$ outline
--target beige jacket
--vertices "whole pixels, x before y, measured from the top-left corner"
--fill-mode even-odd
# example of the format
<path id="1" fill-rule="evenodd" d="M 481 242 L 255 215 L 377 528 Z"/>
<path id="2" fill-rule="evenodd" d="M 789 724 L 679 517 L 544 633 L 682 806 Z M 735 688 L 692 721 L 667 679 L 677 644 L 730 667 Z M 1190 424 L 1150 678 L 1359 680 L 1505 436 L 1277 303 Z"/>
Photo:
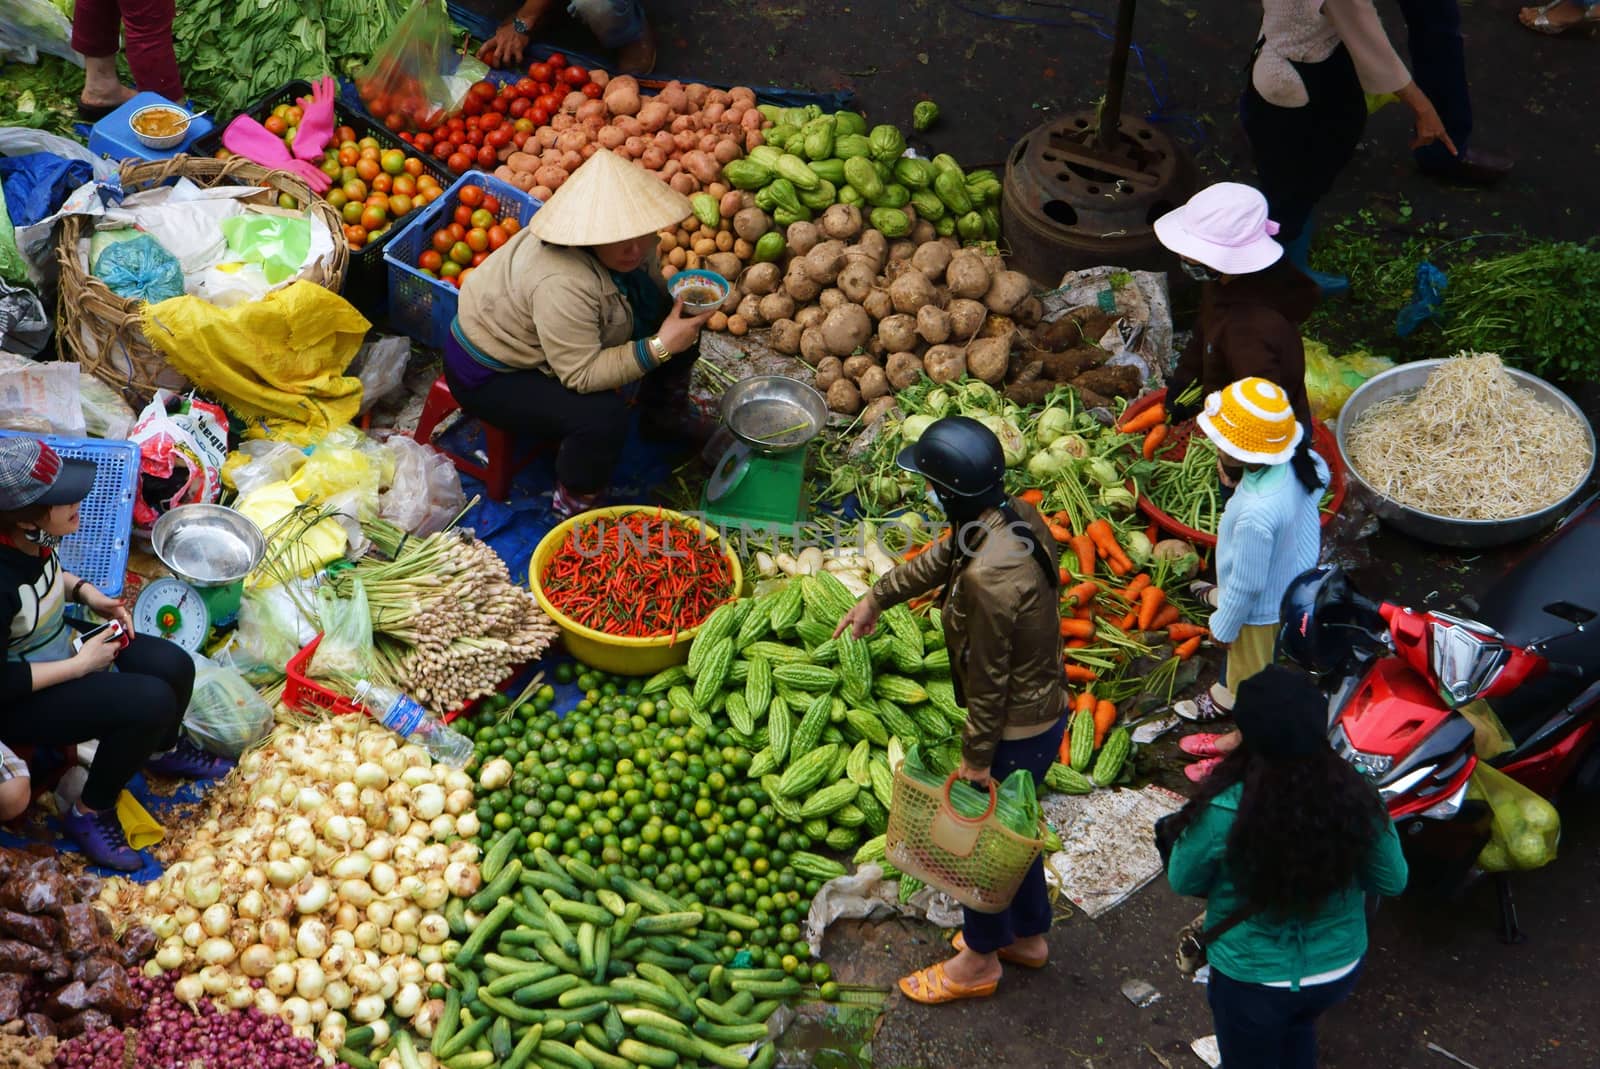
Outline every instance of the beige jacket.
<path id="1" fill-rule="evenodd" d="M 1262 47 L 1252 69 L 1252 84 L 1265 100 L 1280 107 L 1303 107 L 1309 102 L 1306 88 L 1291 62 L 1318 63 L 1327 59 L 1342 42 L 1350 54 L 1365 93 L 1379 95 L 1397 92 L 1413 79 L 1392 45 L 1372 0 L 1263 0 Z"/>
<path id="2" fill-rule="evenodd" d="M 632 309 L 599 259 L 585 249 L 545 245 L 529 231 L 522 229 L 475 270 L 460 291 L 457 319 L 464 337 L 487 356 L 517 370 L 544 370 L 578 393 L 598 393 L 641 379 L 645 373 L 636 356 L 632 338 L 634 327 Z M 646 264 L 659 278 L 659 264 L 653 250 Z"/>
<path id="3" fill-rule="evenodd" d="M 975 767 L 990 767 L 997 744 L 1004 738 L 1025 738 L 1040 734 L 1064 714 L 1066 699 L 1057 589 L 1046 579 L 1024 539 L 1037 539 L 1054 557 L 1058 548 L 1035 508 L 1013 500 L 1013 506 L 1027 525 L 1027 532 L 1008 532 L 1001 512 L 989 509 L 981 518 L 987 537 L 968 539 L 969 559 L 946 593 L 942 617 L 953 673 L 959 681 L 967 710 L 962 756 Z M 929 593 L 946 584 L 955 550 L 948 537 L 881 578 L 869 595 L 881 610 Z"/>

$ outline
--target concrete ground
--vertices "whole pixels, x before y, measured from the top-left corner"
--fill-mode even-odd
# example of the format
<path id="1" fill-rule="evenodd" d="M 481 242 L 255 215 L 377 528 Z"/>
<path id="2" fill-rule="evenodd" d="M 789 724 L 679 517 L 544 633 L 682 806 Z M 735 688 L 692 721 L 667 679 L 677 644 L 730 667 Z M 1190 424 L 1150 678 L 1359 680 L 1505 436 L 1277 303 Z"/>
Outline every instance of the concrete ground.
<path id="1" fill-rule="evenodd" d="M 659 69 L 725 81 L 855 91 L 870 118 L 908 126 L 912 103 L 927 96 L 938 100 L 944 116 L 928 142 L 971 166 L 996 163 L 1019 136 L 1062 112 L 1092 105 L 1103 94 L 1112 0 L 1006 0 L 810 3 L 800 0 L 730 0 L 714 5 L 662 0 L 647 5 L 661 35 Z M 1600 1065 L 1600 1021 L 1589 986 L 1600 918 L 1600 803 L 1584 799 L 1565 805 L 1562 855 L 1552 866 L 1514 881 L 1528 942 L 1502 946 L 1492 885 L 1480 884 L 1454 903 L 1408 899 L 1386 904 L 1372 924 L 1372 953 L 1356 996 L 1324 1019 L 1324 1064 L 1332 1069 L 1450 1069 L 1433 1043 L 1478 1069 L 1578 1069 Z M 1182 980 L 1170 964 L 1174 932 L 1198 910 L 1158 881 L 1097 922 L 1075 914 L 1051 933 L 1052 964 L 1040 974 L 1011 969 L 997 998 L 931 1010 L 892 996 L 871 1053 L 879 1068 L 1062 1065 L 1106 1069 L 1199 1066 L 1188 1041 L 1211 1031 L 1202 988 Z M 1540 38 L 1516 26 L 1514 0 L 1463 4 L 1481 146 L 1507 149 L 1519 159 L 1514 178 L 1490 193 L 1444 188 L 1414 172 L 1406 145 L 1410 119 L 1399 107 L 1381 112 L 1322 213 L 1327 222 L 1375 207 L 1398 238 L 1426 223 L 1443 224 L 1453 236 L 1519 229 L 1544 238 L 1588 239 L 1600 228 L 1600 206 L 1584 179 L 1600 161 L 1600 141 L 1583 117 L 1595 91 L 1599 41 Z M 1188 145 L 1207 180 L 1251 179 L 1248 152 L 1234 117 L 1244 67 L 1258 27 L 1259 4 L 1147 3 L 1138 12 L 1135 35 L 1145 62 L 1131 65 L 1127 107 L 1143 115 L 1156 111 Z M 1432 606 L 1486 585 L 1508 558 L 1494 552 L 1466 558 L 1442 554 L 1385 531 L 1372 536 L 1356 518 L 1342 527 L 1334 549 L 1370 594 Z M 931 927 L 895 922 L 831 932 L 826 954 L 844 981 L 890 987 L 896 977 L 945 953 Z M 1119 993 L 1128 978 L 1146 979 L 1163 993 L 1153 1006 L 1138 1010 Z M 1395 4 L 1382 0 L 1380 9 L 1402 47 L 1405 33 Z M 1594 419 L 1597 390 L 1573 390 Z M 1366 303 L 1358 293 L 1345 312 L 1359 321 Z"/>

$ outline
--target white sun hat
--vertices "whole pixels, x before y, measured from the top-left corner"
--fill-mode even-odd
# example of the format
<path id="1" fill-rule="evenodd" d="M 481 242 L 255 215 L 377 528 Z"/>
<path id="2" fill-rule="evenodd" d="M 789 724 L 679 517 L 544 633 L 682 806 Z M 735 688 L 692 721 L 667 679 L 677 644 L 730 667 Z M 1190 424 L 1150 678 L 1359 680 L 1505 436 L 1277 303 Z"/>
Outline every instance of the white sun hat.
<path id="1" fill-rule="evenodd" d="M 577 168 L 526 226 L 543 242 L 567 246 L 592 246 L 638 238 L 679 223 L 693 213 L 690 200 L 641 167 L 602 148 Z"/>
<path id="2" fill-rule="evenodd" d="M 1255 188 L 1238 183 L 1225 182 L 1215 184 L 1197 193 L 1184 205 L 1162 216 L 1154 223 L 1154 233 L 1164 246 L 1181 257 L 1198 262 L 1222 274 L 1241 275 L 1261 271 L 1277 262 L 1283 254 L 1283 247 L 1273 239 L 1280 227 L 1267 217 L 1268 207 L 1265 197 Z"/>

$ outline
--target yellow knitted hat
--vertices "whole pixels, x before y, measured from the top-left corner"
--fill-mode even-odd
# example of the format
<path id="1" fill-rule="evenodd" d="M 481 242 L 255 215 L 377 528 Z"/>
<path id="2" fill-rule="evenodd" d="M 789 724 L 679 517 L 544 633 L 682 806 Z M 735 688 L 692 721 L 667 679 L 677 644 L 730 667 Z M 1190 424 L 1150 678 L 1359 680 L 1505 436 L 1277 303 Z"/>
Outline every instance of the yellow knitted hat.
<path id="1" fill-rule="evenodd" d="M 1263 378 L 1253 377 L 1240 380 L 1208 397 L 1197 422 L 1220 451 L 1241 462 L 1272 465 L 1284 463 L 1291 459 L 1305 432 L 1297 421 L 1287 394 L 1282 388 Z"/>

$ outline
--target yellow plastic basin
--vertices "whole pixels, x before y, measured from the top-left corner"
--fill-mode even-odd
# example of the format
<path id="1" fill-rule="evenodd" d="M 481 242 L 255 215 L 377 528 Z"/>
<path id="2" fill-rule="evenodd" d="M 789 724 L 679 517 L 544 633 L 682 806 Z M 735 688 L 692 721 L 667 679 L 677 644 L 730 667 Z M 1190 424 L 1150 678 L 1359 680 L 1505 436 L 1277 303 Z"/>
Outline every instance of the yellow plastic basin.
<path id="1" fill-rule="evenodd" d="M 616 674 L 637 676 L 650 675 L 687 660 L 691 641 L 700 628 L 690 628 L 672 635 L 643 638 L 611 635 L 579 624 L 552 606 L 543 590 L 542 577 L 552 558 L 574 527 L 609 518 L 620 518 L 636 513 L 646 513 L 681 525 L 690 530 L 699 530 L 704 526 L 693 518 L 675 511 L 647 506 L 634 505 L 610 507 L 587 511 L 569 519 L 552 529 L 536 547 L 529 566 L 530 587 L 541 607 L 558 626 L 567 649 L 576 659 L 593 668 Z M 724 544 L 723 549 L 729 563 L 735 598 L 742 587 L 742 570 L 737 556 Z M 707 529 L 711 539 L 718 538 L 715 530 Z"/>

